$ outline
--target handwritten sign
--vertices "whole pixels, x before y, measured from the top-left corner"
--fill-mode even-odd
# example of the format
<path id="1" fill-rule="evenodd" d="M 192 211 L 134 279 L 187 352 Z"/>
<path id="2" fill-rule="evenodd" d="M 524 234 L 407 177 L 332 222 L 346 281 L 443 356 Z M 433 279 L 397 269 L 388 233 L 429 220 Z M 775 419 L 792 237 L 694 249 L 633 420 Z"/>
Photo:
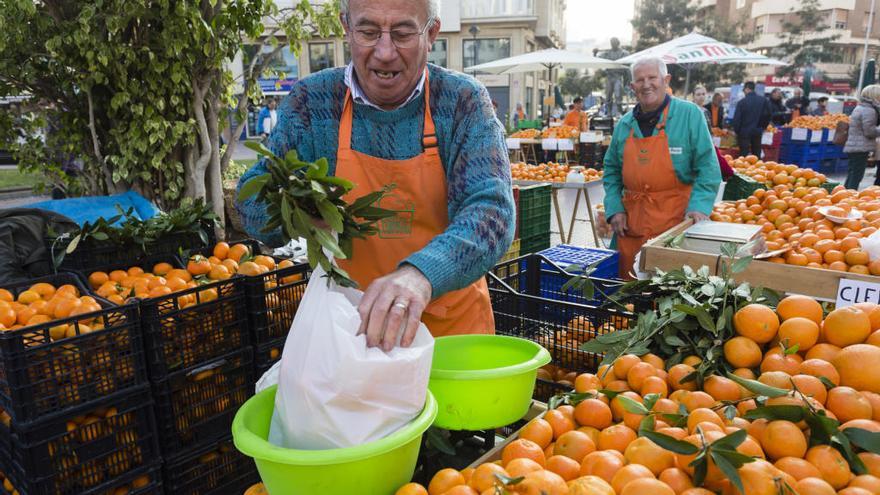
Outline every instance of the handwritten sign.
<path id="1" fill-rule="evenodd" d="M 836 130 L 834 129 L 829 129 L 828 132 L 828 137 L 827 139 L 830 144 L 831 141 L 832 143 L 834 139 L 836 134 Z"/>
<path id="2" fill-rule="evenodd" d="M 794 141 L 806 141 L 808 136 L 808 129 L 802 128 L 793 128 L 791 134 L 791 139 Z"/>
<path id="3" fill-rule="evenodd" d="M 820 130 L 813 130 L 811 136 L 811 140 L 810 138 L 811 143 L 821 143 L 822 139 L 822 131 Z"/>
<path id="4" fill-rule="evenodd" d="M 773 143 L 773 138 L 774 134 L 769 132 L 764 132 L 762 135 L 761 145 L 772 145 Z"/>
<path id="5" fill-rule="evenodd" d="M 558 150 L 558 144 L 559 140 L 555 138 L 545 138 L 547 139 L 542 139 L 541 143 L 542 145 L 542 149 L 547 150 Z"/>
<path id="6" fill-rule="evenodd" d="M 590 131 L 580 133 L 580 142 L 585 143 L 597 143 L 602 141 L 603 136 L 602 132 Z"/>
<path id="7" fill-rule="evenodd" d="M 506 139 L 507 147 L 509 150 L 516 150 L 520 149 L 521 145 L 520 139 L 518 138 L 508 138 Z"/>
<path id="8" fill-rule="evenodd" d="M 560 151 L 570 151 L 574 150 L 574 144 L 573 140 L 567 139 L 560 139 L 558 142 L 558 148 L 556 148 Z"/>
<path id="9" fill-rule="evenodd" d="M 871 302 L 876 304 L 880 304 L 880 284 L 871 282 L 867 282 L 843 278 L 840 279 L 837 294 L 836 308 L 839 308 L 863 302 Z"/>
<path id="10" fill-rule="evenodd" d="M 720 148 L 721 146 L 721 137 L 715 136 L 712 138 L 713 145 Z"/>

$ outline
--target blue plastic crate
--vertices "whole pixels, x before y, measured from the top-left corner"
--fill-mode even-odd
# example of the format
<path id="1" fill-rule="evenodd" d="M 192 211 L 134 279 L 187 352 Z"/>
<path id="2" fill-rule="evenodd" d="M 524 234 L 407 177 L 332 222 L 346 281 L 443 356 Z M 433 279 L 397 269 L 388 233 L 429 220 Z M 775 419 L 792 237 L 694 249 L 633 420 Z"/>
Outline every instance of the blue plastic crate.
<path id="1" fill-rule="evenodd" d="M 553 262 L 561 268 L 565 269 L 568 265 L 577 264 L 584 266 L 598 263 L 597 268 L 592 272 L 592 277 L 605 279 L 617 279 L 618 273 L 619 253 L 615 251 L 606 249 L 582 247 L 561 244 L 542 251 L 538 253 Z M 541 264 L 546 267 L 546 263 Z"/>
<path id="2" fill-rule="evenodd" d="M 814 146 L 823 144 L 828 142 L 829 133 L 829 129 L 815 130 L 807 130 L 806 139 L 804 140 L 792 140 L 792 134 L 793 128 L 783 128 L 782 145 L 793 144 L 814 145 Z M 821 138 L 817 141 L 813 141 L 813 135 L 816 133 L 821 133 Z"/>

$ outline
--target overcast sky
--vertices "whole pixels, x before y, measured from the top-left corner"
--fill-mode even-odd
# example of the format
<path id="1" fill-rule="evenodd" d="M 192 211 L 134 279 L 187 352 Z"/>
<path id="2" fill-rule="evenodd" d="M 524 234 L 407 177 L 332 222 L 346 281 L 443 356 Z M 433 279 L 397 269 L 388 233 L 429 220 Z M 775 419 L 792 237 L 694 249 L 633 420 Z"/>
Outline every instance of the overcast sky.
<path id="1" fill-rule="evenodd" d="M 634 0 L 568 0 L 566 10 L 566 28 L 567 42 L 578 42 L 586 40 L 596 40 L 603 48 L 610 38 L 616 36 L 625 44 L 629 44 L 632 36 L 632 27 L 630 23 L 633 14 Z"/>

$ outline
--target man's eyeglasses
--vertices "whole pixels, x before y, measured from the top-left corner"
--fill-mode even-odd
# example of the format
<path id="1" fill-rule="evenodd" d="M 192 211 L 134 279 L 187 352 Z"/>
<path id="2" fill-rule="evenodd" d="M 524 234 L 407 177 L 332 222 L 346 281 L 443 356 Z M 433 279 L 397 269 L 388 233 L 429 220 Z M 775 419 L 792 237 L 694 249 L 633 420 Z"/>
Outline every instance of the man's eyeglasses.
<path id="1" fill-rule="evenodd" d="M 418 45 L 420 38 L 433 23 L 429 21 L 421 31 L 414 31 L 406 29 L 402 29 L 382 30 L 374 28 L 359 28 L 351 31 L 353 41 L 359 45 L 365 47 L 372 47 L 376 46 L 381 38 L 383 33 L 388 33 L 394 46 L 401 49 L 413 48 Z"/>

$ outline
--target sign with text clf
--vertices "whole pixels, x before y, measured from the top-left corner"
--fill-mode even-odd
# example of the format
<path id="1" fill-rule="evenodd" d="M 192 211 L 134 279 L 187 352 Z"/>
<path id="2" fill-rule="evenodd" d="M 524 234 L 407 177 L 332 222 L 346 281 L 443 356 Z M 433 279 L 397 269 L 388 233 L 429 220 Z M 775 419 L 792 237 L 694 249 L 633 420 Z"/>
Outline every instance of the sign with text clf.
<path id="1" fill-rule="evenodd" d="M 880 304 L 880 284 L 871 282 L 841 278 L 839 282 L 836 301 L 836 307 L 839 308 L 849 306 L 863 302 L 871 302 L 876 304 Z"/>

